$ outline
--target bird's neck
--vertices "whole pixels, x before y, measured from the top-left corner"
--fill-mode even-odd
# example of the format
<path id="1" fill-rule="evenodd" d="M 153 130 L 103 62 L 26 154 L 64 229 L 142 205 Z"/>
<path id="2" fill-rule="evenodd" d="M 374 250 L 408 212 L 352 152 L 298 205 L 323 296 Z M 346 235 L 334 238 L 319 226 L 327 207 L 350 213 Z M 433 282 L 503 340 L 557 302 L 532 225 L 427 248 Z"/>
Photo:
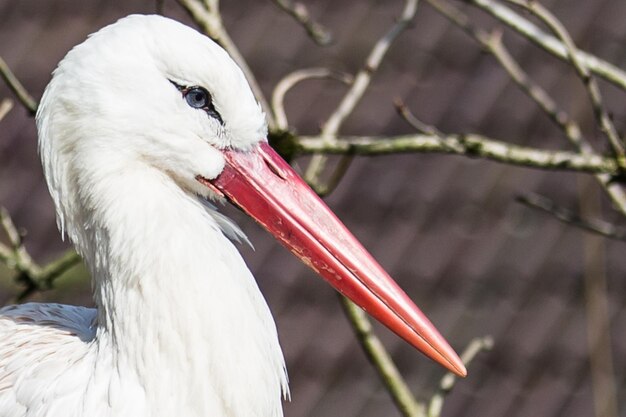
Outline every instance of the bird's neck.
<path id="1" fill-rule="evenodd" d="M 90 194 L 94 199 L 84 210 L 89 221 L 82 231 L 82 251 L 94 277 L 94 295 L 98 310 L 98 327 L 96 341 L 99 350 L 108 354 L 117 369 L 120 389 L 135 385 L 142 387 L 148 404 L 154 404 L 163 415 L 221 415 L 220 411 L 239 407 L 268 408 L 267 398 L 260 398 L 266 405 L 257 404 L 254 392 L 261 386 L 267 386 L 271 396 L 269 415 L 279 415 L 281 390 L 285 383 L 283 360 L 271 315 L 252 277 L 234 246 L 223 234 L 213 216 L 195 197 L 182 190 L 169 176 L 149 167 L 139 166 L 109 175 L 106 181 L 95 185 Z M 251 395 L 251 401 L 248 405 L 236 403 L 241 395 Z M 240 415 L 251 415 L 243 408 Z"/>

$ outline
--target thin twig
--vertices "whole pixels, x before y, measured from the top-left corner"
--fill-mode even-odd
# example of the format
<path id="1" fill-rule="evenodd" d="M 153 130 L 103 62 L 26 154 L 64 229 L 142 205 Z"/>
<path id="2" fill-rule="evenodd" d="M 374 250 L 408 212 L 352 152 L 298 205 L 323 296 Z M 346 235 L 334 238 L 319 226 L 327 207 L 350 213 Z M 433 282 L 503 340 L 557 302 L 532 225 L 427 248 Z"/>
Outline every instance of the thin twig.
<path id="1" fill-rule="evenodd" d="M 66 271 L 81 261 L 81 257 L 73 250 L 68 250 L 61 256 L 45 265 L 42 269 L 42 275 L 50 282 L 56 278 L 61 275 Z"/>
<path id="2" fill-rule="evenodd" d="M 546 24 L 562 42 L 566 48 L 567 57 L 581 79 L 588 93 L 594 113 L 602 131 L 608 139 L 619 163 L 622 167 L 626 167 L 626 153 L 622 140 L 619 136 L 615 127 L 604 105 L 601 93 L 597 82 L 586 65 L 583 60 L 579 58 L 579 52 L 570 34 L 560 21 L 546 8 L 542 4 L 536 0 L 506 0 L 511 3 L 520 6 L 534 15 Z"/>
<path id="3" fill-rule="evenodd" d="M 294 2 L 290 0 L 273 0 L 274 3 L 282 10 L 294 18 L 306 31 L 309 36 L 317 45 L 326 46 L 333 42 L 333 37 L 328 29 L 319 23 L 312 19 L 306 6 L 299 2 Z"/>
<path id="4" fill-rule="evenodd" d="M 276 127 L 273 115 L 268 102 L 254 74 L 230 37 L 223 24 L 219 8 L 219 0 L 178 0 L 178 3 L 186 10 L 189 15 L 200 27 L 202 31 L 223 47 L 242 70 L 256 98 L 259 102 L 266 115 L 269 129 L 272 130 Z"/>
<path id="5" fill-rule="evenodd" d="M 13 100 L 6 98 L 0 102 L 0 121 L 11 111 L 14 106 L 14 104 Z"/>
<path id="6" fill-rule="evenodd" d="M 459 378 L 449 371 L 441 380 L 437 391 L 432 397 L 429 403 L 427 417 L 439 417 L 442 411 L 445 398 L 451 391 L 454 387 Z M 494 344 L 493 338 L 490 336 L 484 336 L 472 340 L 461 355 L 461 359 L 467 368 L 480 352 L 491 350 Z"/>
<path id="7" fill-rule="evenodd" d="M 416 117 L 410 110 L 406 105 L 402 99 L 396 98 L 394 101 L 394 106 L 399 115 L 412 127 L 417 131 L 424 134 L 442 137 L 446 136 L 434 126 L 425 123 Z"/>
<path id="8" fill-rule="evenodd" d="M 387 391 L 388 391 L 401 414 L 406 417 L 419 417 L 424 416 L 425 410 L 424 405 L 417 402 L 395 364 L 393 360 L 379 339 L 373 331 L 372 325 L 365 312 L 344 296 L 340 296 L 341 302 L 345 313 L 356 334 L 358 340 L 370 361 L 376 370 Z"/>
<path id="9" fill-rule="evenodd" d="M 593 234 L 584 234 L 583 239 L 583 269 L 584 293 L 589 362 L 594 411 L 594 416 L 615 417 L 619 416 L 618 397 L 619 390 L 615 368 L 611 337 L 611 313 L 607 275 L 607 246 L 604 238 Z M 601 197 L 598 190 L 590 185 L 586 178 L 580 177 L 577 182 L 580 212 L 582 217 L 595 218 L 600 216 L 602 210 Z"/>
<path id="10" fill-rule="evenodd" d="M 393 26 L 374 46 L 366 60 L 363 68 L 358 72 L 352 85 L 336 109 L 322 127 L 321 136 L 326 142 L 334 142 L 341 126 L 347 117 L 351 114 L 370 84 L 373 75 L 377 70 L 393 42 L 408 26 L 413 19 L 417 10 L 418 0 L 406 0 L 405 5 L 400 17 Z M 319 187 L 319 178 L 324 169 L 326 162 L 326 155 L 314 155 L 303 177 L 314 187 Z"/>
<path id="11" fill-rule="evenodd" d="M 494 0 L 467 0 L 470 4 L 483 10 L 538 46 L 547 52 L 563 60 L 568 61 L 567 50 L 564 44 L 552 36 L 540 29 L 534 24 L 517 13 L 510 8 Z M 584 51 L 578 51 L 577 56 L 593 73 L 618 86 L 626 90 L 626 72 L 612 64 Z"/>
<path id="12" fill-rule="evenodd" d="M 24 288 L 20 294 L 16 297 L 17 301 L 21 301 L 37 291 L 51 290 L 54 280 L 81 261 L 80 257 L 75 251 L 70 250 L 61 256 L 42 267 L 36 263 L 26 249 L 23 243 L 23 236 L 15 225 L 8 212 L 5 208 L 0 208 L 0 224 L 8 239 L 10 245 L 0 244 L 0 262 L 4 263 L 10 269 L 15 270 L 18 274 L 16 279 Z"/>
<path id="13" fill-rule="evenodd" d="M 22 233 L 17 229 L 8 212 L 4 207 L 0 207 L 0 223 L 9 241 L 10 247 L 3 245 L 2 252 L 10 254 L 8 258 L 2 260 L 11 268 L 34 275 L 38 275 L 41 271 L 39 267 L 32 258 L 23 245 Z"/>
<path id="14" fill-rule="evenodd" d="M 31 115 L 34 116 L 37 110 L 37 101 L 32 97 L 10 69 L 1 56 L 0 58 L 0 75 L 14 94 Z"/>
<path id="15" fill-rule="evenodd" d="M 579 125 L 565 111 L 561 109 L 547 92 L 526 73 L 504 45 L 500 33 L 496 32 L 489 33 L 484 30 L 473 25 L 468 16 L 445 1 L 439 0 L 427 0 L 435 9 L 466 32 L 488 52 L 492 54 L 511 78 L 550 118 L 563 132 L 573 146 L 583 155 L 590 155 L 594 154 L 593 148 L 583 136 Z M 620 185 L 612 181 L 614 177 L 601 173 L 594 176 L 614 203 L 614 207 L 624 215 L 626 215 L 626 196 Z M 514 19 L 511 21 L 506 19 L 505 24 L 518 21 Z M 496 4 L 494 10 L 501 10 L 500 6 Z M 509 12 L 501 14 L 508 17 Z"/>
<path id="16" fill-rule="evenodd" d="M 512 79 L 561 129 L 574 145 L 578 148 L 585 148 L 589 152 L 593 151 L 591 147 L 585 143 L 579 126 L 564 110 L 560 109 L 556 103 L 549 94 L 526 73 L 504 45 L 502 41 L 502 33 L 498 31 L 489 32 L 472 24 L 468 16 L 445 1 L 437 0 L 427 0 L 428 3 L 444 16 L 463 30 L 477 42 L 486 51 L 493 55 L 502 67 Z"/>
<path id="17" fill-rule="evenodd" d="M 366 61 L 363 68 L 359 71 L 351 88 L 346 94 L 337 108 L 329 118 L 322 130 L 322 136 L 327 135 L 331 137 L 336 135 L 344 121 L 352 112 L 362 97 L 370 83 L 373 75 L 378 69 L 390 47 L 394 41 L 408 26 L 416 14 L 418 2 L 417 0 L 407 0 L 401 15 L 392 28 L 375 44 Z"/>
<path id="18" fill-rule="evenodd" d="M 615 175 L 621 171 L 613 158 L 605 157 L 595 154 L 583 154 L 564 151 L 553 151 L 514 145 L 491 139 L 481 135 L 473 134 L 439 136 L 422 134 L 410 134 L 387 137 L 363 136 L 343 136 L 332 142 L 326 142 L 320 137 L 312 137 L 304 136 L 298 137 L 295 143 L 295 154 L 303 155 L 311 153 L 361 155 L 374 156 L 399 153 L 437 153 L 461 155 L 477 158 L 483 158 L 503 163 L 549 170 L 558 170 Z"/>
<path id="19" fill-rule="evenodd" d="M 534 194 L 527 194 L 529 195 L 518 196 L 517 201 L 531 208 L 540 210 L 551 215 L 555 218 L 562 222 L 611 239 L 626 241 L 626 228 L 612 224 L 603 220 L 592 218 L 585 218 L 571 210 L 558 205 L 546 197 Z"/>
<path id="20" fill-rule="evenodd" d="M 285 76 L 279 81 L 274 89 L 271 102 L 273 112 L 275 116 L 276 128 L 283 130 L 288 129 L 288 121 L 284 106 L 284 98 L 287 92 L 297 84 L 308 79 L 313 79 L 328 78 L 337 80 L 347 84 L 351 83 L 353 80 L 352 76 L 348 74 L 331 70 L 327 68 L 310 68 L 297 70 Z"/>
<path id="21" fill-rule="evenodd" d="M 418 132 L 430 136 L 437 137 L 441 144 L 445 146 L 448 144 L 445 138 L 446 135 L 434 126 L 426 123 L 421 120 L 414 115 L 402 99 L 396 98 L 394 101 L 394 106 L 398 114 L 412 127 Z M 447 151 L 454 153 L 456 148 L 452 147 Z"/>
<path id="22" fill-rule="evenodd" d="M 38 274 L 28 273 L 22 270 L 17 279 L 26 287 L 16 297 L 17 302 L 22 301 L 27 298 L 35 292 L 40 291 L 46 291 L 52 289 L 55 280 L 82 261 L 81 257 L 73 250 L 67 250 L 64 254 L 40 268 Z"/>
<path id="23" fill-rule="evenodd" d="M 355 155 L 351 153 L 344 153 L 339 160 L 333 170 L 330 176 L 324 184 L 319 183 L 315 185 L 314 191 L 320 196 L 324 197 L 328 195 L 337 187 L 349 168 L 354 159 Z"/>

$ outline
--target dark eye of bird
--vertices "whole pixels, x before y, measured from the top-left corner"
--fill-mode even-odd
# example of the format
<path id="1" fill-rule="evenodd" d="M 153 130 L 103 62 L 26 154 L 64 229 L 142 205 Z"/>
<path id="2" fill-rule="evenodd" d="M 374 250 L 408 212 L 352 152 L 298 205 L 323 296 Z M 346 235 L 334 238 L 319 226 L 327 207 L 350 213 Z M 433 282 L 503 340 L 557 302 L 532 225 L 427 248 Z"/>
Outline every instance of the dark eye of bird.
<path id="1" fill-rule="evenodd" d="M 185 92 L 184 96 L 187 102 L 191 107 L 201 109 L 207 107 L 211 102 L 211 98 L 208 92 L 204 88 L 200 87 L 192 87 Z"/>
<path id="2" fill-rule="evenodd" d="M 182 94 L 184 99 L 190 107 L 203 110 L 211 117 L 217 120 L 222 125 L 224 125 L 223 119 L 213 104 L 211 95 L 205 88 L 198 86 L 186 87 L 171 80 L 169 80 Z"/>

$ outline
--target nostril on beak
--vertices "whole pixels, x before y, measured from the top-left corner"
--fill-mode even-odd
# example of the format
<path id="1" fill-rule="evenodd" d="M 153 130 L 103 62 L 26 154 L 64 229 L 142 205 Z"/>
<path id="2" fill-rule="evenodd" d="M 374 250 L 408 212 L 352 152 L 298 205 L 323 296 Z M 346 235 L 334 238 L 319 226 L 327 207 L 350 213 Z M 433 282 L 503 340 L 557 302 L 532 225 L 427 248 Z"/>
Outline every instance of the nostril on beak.
<path id="1" fill-rule="evenodd" d="M 287 173 L 282 170 L 281 168 L 276 165 L 270 160 L 266 158 L 263 158 L 264 161 L 266 165 L 269 169 L 270 171 L 283 180 L 287 180 Z"/>

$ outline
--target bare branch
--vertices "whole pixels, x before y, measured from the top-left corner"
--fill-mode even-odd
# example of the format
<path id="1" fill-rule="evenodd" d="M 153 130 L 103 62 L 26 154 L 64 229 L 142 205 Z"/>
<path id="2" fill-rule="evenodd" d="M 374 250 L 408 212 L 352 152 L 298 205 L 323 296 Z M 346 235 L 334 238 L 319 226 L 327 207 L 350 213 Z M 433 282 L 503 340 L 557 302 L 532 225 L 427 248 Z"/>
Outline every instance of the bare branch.
<path id="1" fill-rule="evenodd" d="M 10 69 L 1 56 L 0 58 L 0 75 L 5 82 L 18 99 L 28 111 L 31 115 L 35 115 L 37 110 L 37 101 L 32 97 Z"/>
<path id="2" fill-rule="evenodd" d="M 313 20 L 310 15 L 308 10 L 305 5 L 299 2 L 294 2 L 290 0 L 273 0 L 274 3 L 282 10 L 294 18 L 306 31 L 309 36 L 317 45 L 326 46 L 333 42 L 333 37 L 329 30 L 319 23 Z"/>
<path id="3" fill-rule="evenodd" d="M 611 175 L 617 175 L 621 172 L 614 158 L 605 157 L 595 154 L 582 154 L 564 151 L 554 151 L 518 146 L 495 140 L 477 134 L 449 135 L 442 137 L 435 135 L 413 134 L 388 137 L 362 136 L 346 136 L 332 142 L 327 142 L 321 137 L 312 137 L 304 136 L 297 138 L 295 153 L 300 155 L 313 153 L 330 154 L 366 155 L 371 156 L 400 153 L 439 153 L 461 155 L 482 158 L 509 164 L 549 170 L 562 170 L 592 173 L 603 173 Z"/>
<path id="4" fill-rule="evenodd" d="M 18 277 L 18 281 L 22 283 L 25 287 L 16 298 L 17 301 L 22 301 L 27 298 L 35 292 L 40 291 L 52 290 L 54 281 L 70 269 L 79 264 L 82 260 L 80 256 L 73 250 L 68 250 L 58 258 L 50 262 L 43 267 L 39 267 L 39 274 L 28 273 L 28 271 L 22 271 Z"/>
<path id="5" fill-rule="evenodd" d="M 417 0 L 407 0 L 404 8 L 400 17 L 392 28 L 375 44 L 367 59 L 363 68 L 359 71 L 351 88 L 346 94 L 337 108 L 324 125 L 322 132 L 322 136 L 335 136 L 345 120 L 352 112 L 362 97 L 369 85 L 373 75 L 378 69 L 393 42 L 408 26 L 416 14 L 418 2 Z"/>
<path id="6" fill-rule="evenodd" d="M 428 413 L 426 413 L 426 404 L 417 401 L 396 366 L 391 357 L 374 332 L 370 321 L 365 312 L 345 297 L 340 296 L 345 313 L 356 334 L 357 338 L 368 358 L 377 371 L 380 378 L 402 415 L 406 417 L 439 417 L 441 412 L 446 395 L 452 390 L 458 378 L 454 374 L 447 372 L 442 379 L 438 389 L 431 399 L 428 405 Z M 462 354 L 461 358 L 464 364 L 468 367 L 476 356 L 481 351 L 493 349 L 493 340 L 490 336 L 473 339 Z"/>
<path id="7" fill-rule="evenodd" d="M 370 321 L 365 313 L 357 306 L 345 297 L 340 295 L 341 302 L 345 313 L 356 334 L 358 340 L 370 361 L 376 370 L 387 391 L 388 391 L 401 414 L 406 417 L 421 417 L 425 415 L 425 409 L 424 405 L 417 402 L 389 354 L 378 337 L 374 332 Z"/>
<path id="8" fill-rule="evenodd" d="M 513 29 L 536 45 L 560 59 L 567 60 L 567 50 L 564 44 L 552 36 L 544 32 L 531 22 L 518 14 L 508 7 L 493 0 L 467 0 L 470 4 L 483 10 L 507 26 Z M 577 56 L 585 65 L 590 71 L 625 90 L 626 90 L 626 72 L 612 64 L 584 51 L 578 51 Z"/>
<path id="9" fill-rule="evenodd" d="M 10 99 L 6 98 L 0 102 L 0 121 L 11 111 L 14 106 L 14 102 Z"/>
<path id="10" fill-rule="evenodd" d="M 333 142 L 341 126 L 350 113 L 351 114 L 370 84 L 371 79 L 373 75 L 378 69 L 382 61 L 394 40 L 405 30 L 413 19 L 417 10 L 418 0 L 406 0 L 401 16 L 394 25 L 374 46 L 366 60 L 364 67 L 357 73 L 355 80 L 352 86 L 343 98 L 338 107 L 331 115 L 322 128 L 321 136 L 328 142 Z M 306 171 L 304 176 L 307 181 L 315 187 L 319 181 L 319 177 L 325 168 L 326 158 L 324 155 L 314 155 Z"/>
<path id="11" fill-rule="evenodd" d="M 51 288 L 55 279 L 74 266 L 80 263 L 81 259 L 77 253 L 72 250 L 68 251 L 60 257 L 52 261 L 43 267 L 38 265 L 27 251 L 23 243 L 23 235 L 16 227 L 9 214 L 5 208 L 0 208 L 0 223 L 9 241 L 10 246 L 0 243 L 0 262 L 4 263 L 8 268 L 15 270 L 18 274 L 16 280 L 25 287 L 17 297 L 17 301 L 21 301 L 36 291 L 43 291 Z"/>
<path id="12" fill-rule="evenodd" d="M 435 394 L 432 397 L 429 403 L 427 417 L 439 417 L 442 411 L 445 398 L 451 391 L 459 378 L 452 373 L 448 372 L 442 379 L 440 382 L 439 388 Z M 468 367 L 477 355 L 481 352 L 491 350 L 494 344 L 493 338 L 489 336 L 478 338 L 476 338 L 471 341 L 462 354 L 461 358 L 465 366 Z"/>
<path id="13" fill-rule="evenodd" d="M 444 1 L 436 0 L 427 0 L 430 5 L 473 38 L 482 48 L 494 56 L 498 62 L 508 74 L 524 92 L 536 102 L 539 106 L 561 129 L 575 146 L 580 149 L 584 147 L 591 153 L 593 148 L 584 144 L 580 127 L 566 112 L 559 108 L 551 96 L 526 73 L 512 56 L 503 43 L 501 33 L 496 31 L 490 33 L 472 24 L 468 16 Z"/>
<path id="14" fill-rule="evenodd" d="M 186 10 L 189 15 L 200 27 L 202 31 L 223 47 L 230 55 L 239 66 L 243 72 L 256 98 L 259 102 L 266 115 L 270 130 L 276 129 L 275 121 L 268 102 L 252 71 L 234 43 L 223 25 L 221 15 L 219 9 L 219 0 L 178 0 L 178 3 Z"/>
<path id="15" fill-rule="evenodd" d="M 614 363 L 615 362 L 610 331 L 612 318 L 609 293 L 608 274 L 609 256 L 605 239 L 595 234 L 584 234 L 582 241 L 582 270 L 584 286 L 585 316 L 589 356 L 590 381 L 595 415 L 605 417 L 615 417 L 619 416 L 618 395 L 619 389 L 617 384 L 618 378 Z M 577 182 L 578 188 L 578 199 L 580 214 L 582 218 L 596 218 L 600 216 L 602 211 L 601 197 L 598 190 L 590 186 L 586 178 L 580 177 Z"/>
<path id="16" fill-rule="evenodd" d="M 626 228 L 615 225 L 599 219 L 586 219 L 573 211 L 565 208 L 558 205 L 548 198 L 534 194 L 531 194 L 517 197 L 517 201 L 531 208 L 540 210 L 551 215 L 563 223 L 574 226 L 611 239 L 626 241 Z"/>
<path id="17" fill-rule="evenodd" d="M 583 82 L 587 91 L 596 117 L 600 125 L 602 131 L 608 139 L 619 162 L 623 167 L 626 163 L 626 155 L 624 146 L 610 117 L 604 106 L 599 86 L 584 62 L 578 55 L 578 50 L 571 36 L 559 20 L 547 9 L 536 0 L 506 0 L 511 3 L 520 6 L 532 13 L 541 20 L 553 31 L 566 47 L 567 58 L 570 62 Z"/>
<path id="18" fill-rule="evenodd" d="M 583 155 L 594 155 L 593 149 L 583 136 L 580 128 L 576 121 L 572 120 L 566 112 L 561 109 L 545 90 L 526 73 L 512 56 L 504 45 L 498 32 L 488 33 L 472 24 L 465 14 L 444 1 L 438 0 L 428 0 L 429 4 L 476 40 L 485 50 L 493 55 L 512 79 L 560 128 L 573 146 Z M 626 195 L 620 185 L 613 182 L 611 175 L 601 174 L 596 174 L 596 179 L 605 190 L 617 209 L 626 216 Z M 495 4 L 496 11 L 502 9 L 508 12 L 502 15 L 516 14 L 503 6 Z M 484 0 L 476 0 L 480 3 Z"/>
<path id="19" fill-rule="evenodd" d="M 13 248 L 19 247 L 22 243 L 22 238 L 20 234 L 10 216 L 6 208 L 2 207 L 0 210 L 0 223 L 8 238 L 10 243 Z"/>
<path id="20" fill-rule="evenodd" d="M 328 78 L 337 80 L 347 84 L 352 82 L 352 76 L 348 74 L 331 70 L 326 68 L 310 68 L 295 71 L 282 78 L 277 84 L 272 95 L 272 109 L 275 116 L 276 128 L 283 130 L 288 130 L 288 122 L 284 106 L 284 97 L 288 91 L 300 82 L 309 79 L 313 79 Z"/>
<path id="21" fill-rule="evenodd" d="M 31 274 L 37 275 L 41 272 L 39 267 L 34 261 L 23 245 L 22 236 L 13 222 L 7 210 L 3 206 L 0 209 L 0 223 L 10 243 L 10 248 L 2 244 L 3 261 L 11 268 Z"/>
<path id="22" fill-rule="evenodd" d="M 324 197 L 330 194 L 338 185 L 343 177 L 346 173 L 354 159 L 355 155 L 350 153 L 342 154 L 341 158 L 338 162 L 329 178 L 324 185 L 320 182 L 313 184 L 312 188 L 320 197 Z"/>

